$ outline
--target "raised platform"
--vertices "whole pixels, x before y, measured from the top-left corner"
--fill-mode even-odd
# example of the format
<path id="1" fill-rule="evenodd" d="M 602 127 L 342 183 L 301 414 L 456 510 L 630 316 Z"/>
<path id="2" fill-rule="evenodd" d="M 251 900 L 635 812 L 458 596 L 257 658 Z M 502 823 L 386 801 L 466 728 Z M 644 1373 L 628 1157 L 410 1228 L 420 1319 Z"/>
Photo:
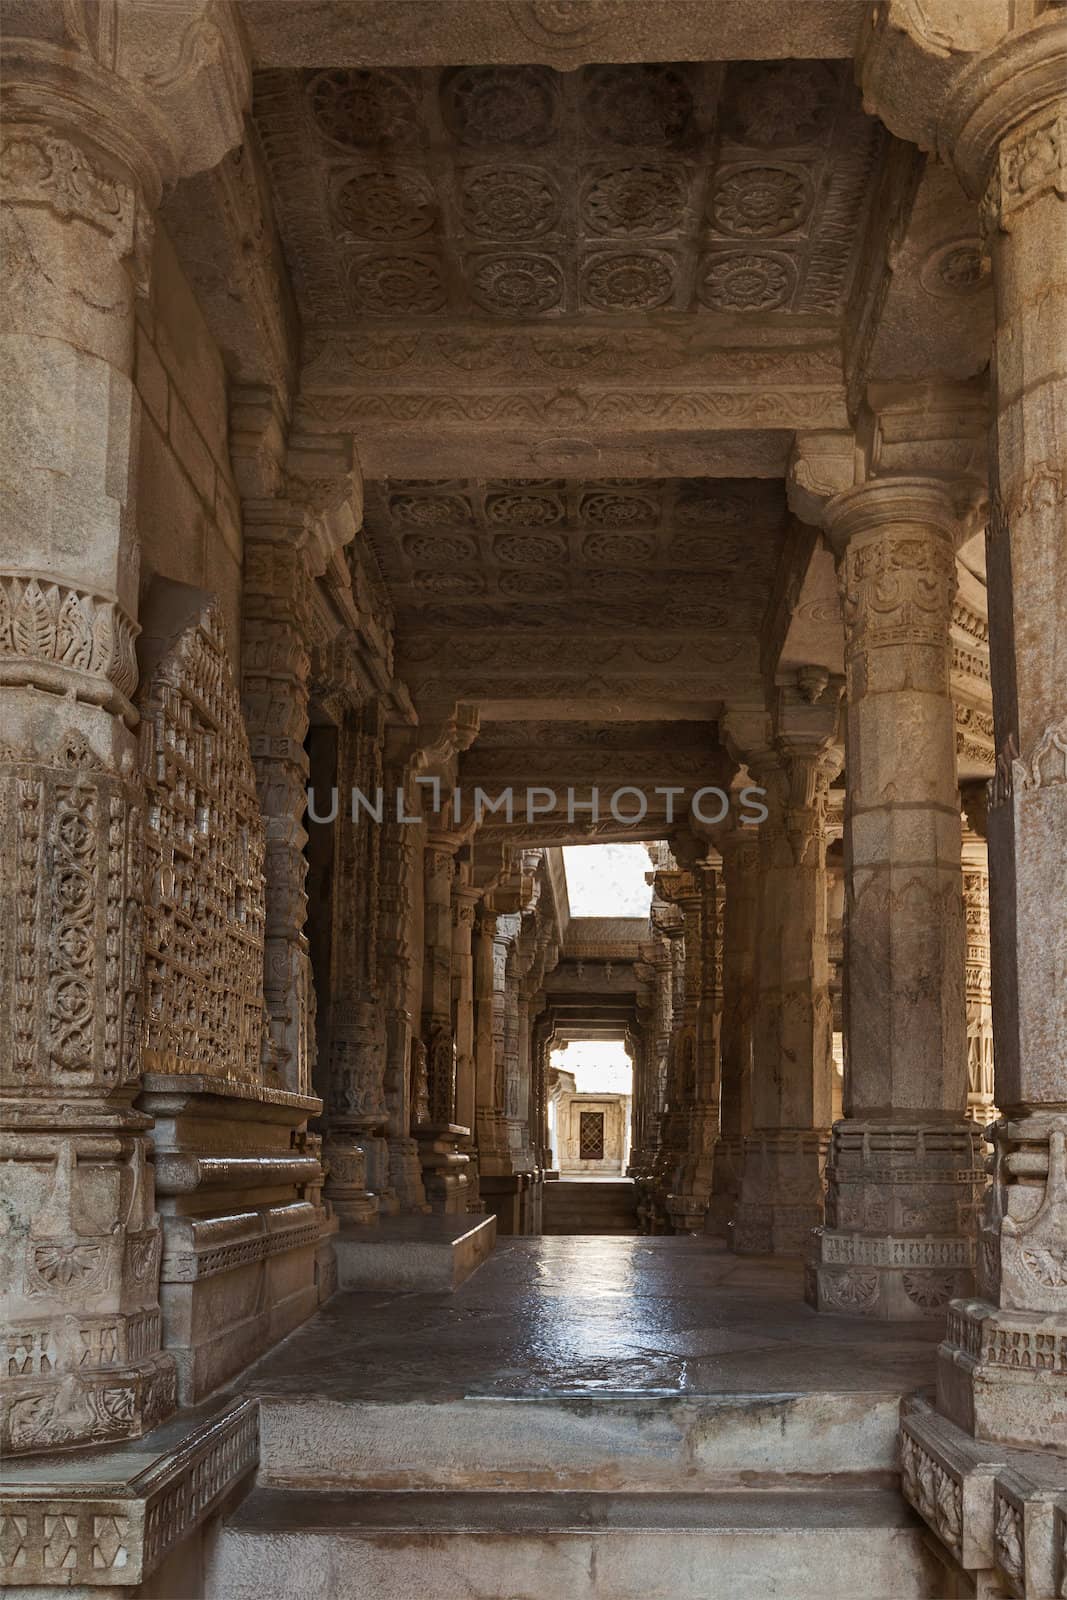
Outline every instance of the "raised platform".
<path id="1" fill-rule="evenodd" d="M 262 1456 L 258 1487 L 224 1525 L 207 1558 L 210 1600 L 293 1600 L 313 1591 L 325 1600 L 500 1600 L 595 1600 L 766 1600 L 771 1594 L 804 1600 L 942 1600 L 951 1592 L 924 1525 L 898 1492 L 897 1441 L 901 1396 L 933 1382 L 937 1331 L 920 1325 L 871 1325 L 811 1312 L 803 1303 L 801 1263 L 739 1258 L 705 1238 L 559 1238 L 503 1239 L 482 1271 L 453 1294 L 341 1294 L 251 1374 L 245 1388 L 260 1397 Z"/>
<path id="2" fill-rule="evenodd" d="M 496 1241 L 496 1218 L 438 1214 L 383 1218 L 375 1227 L 343 1227 L 334 1240 L 340 1289 L 361 1291 L 435 1292 L 456 1290 L 487 1259 Z"/>

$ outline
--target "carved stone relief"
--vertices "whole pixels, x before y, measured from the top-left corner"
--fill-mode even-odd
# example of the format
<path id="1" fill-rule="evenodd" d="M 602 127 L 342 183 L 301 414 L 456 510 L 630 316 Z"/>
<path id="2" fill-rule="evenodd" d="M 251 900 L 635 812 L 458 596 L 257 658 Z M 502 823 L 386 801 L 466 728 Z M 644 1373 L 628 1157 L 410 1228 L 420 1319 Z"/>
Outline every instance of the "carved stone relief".
<path id="1" fill-rule="evenodd" d="M 260 1081 L 264 1027 L 263 972 L 265 917 L 263 870 L 265 843 L 248 740 L 216 606 L 210 606 L 183 632 L 142 689 L 141 759 L 147 797 L 145 913 L 145 1066 L 148 1071 L 196 1073 L 248 1082 Z"/>

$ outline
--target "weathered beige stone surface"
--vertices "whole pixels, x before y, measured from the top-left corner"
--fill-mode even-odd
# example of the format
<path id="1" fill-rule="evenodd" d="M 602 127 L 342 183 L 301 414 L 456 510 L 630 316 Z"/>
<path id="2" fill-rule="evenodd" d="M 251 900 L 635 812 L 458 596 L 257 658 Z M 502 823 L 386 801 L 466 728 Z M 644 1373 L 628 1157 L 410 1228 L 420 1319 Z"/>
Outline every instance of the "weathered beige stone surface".
<path id="1" fill-rule="evenodd" d="M 1067 24 L 1057 3 L 534 0 L 305 2 L 11 0 L 5 11 L 0 590 L 0 912 L 4 1448 L 25 1488 L 0 1515 L 0 1569 L 17 1582 L 107 1593 L 315 1586 L 499 1591 L 495 1551 L 511 1555 L 511 1587 L 586 1587 L 704 1592 L 708 1565 L 736 1595 L 782 1587 L 782 1549 L 806 1552 L 813 1583 L 850 1584 L 859 1558 L 886 1593 L 1051 1595 L 1064 1588 L 1067 1268 L 1067 723 L 1064 417 Z M 452 1306 L 363 1305 L 339 1352 L 314 1320 L 264 1389 L 270 1473 L 284 1460 L 309 1497 L 294 1505 L 272 1482 L 217 1544 L 213 1520 L 256 1453 L 245 1422 L 178 1413 L 127 1472 L 143 1433 L 246 1371 L 334 1295 L 340 1222 L 343 1279 L 417 1281 L 433 1237 L 445 1288 L 491 1239 L 570 1225 L 550 1128 L 554 1049 L 574 1039 L 623 1041 L 635 1069 L 623 1222 L 650 1235 L 732 1229 L 733 1253 L 699 1240 L 642 1238 L 618 1272 L 588 1239 L 538 1258 L 532 1287 L 515 1237 Z M 650 919 L 571 917 L 561 844 L 646 841 L 655 870 Z M 899 1395 L 930 1378 L 939 1334 L 936 1407 L 907 1410 L 898 1465 L 913 1515 L 871 1483 L 812 1491 L 812 1474 L 892 1471 Z M 451 813 L 451 787 L 500 795 L 553 786 L 538 818 Z M 497 1489 L 593 1491 L 638 1497 L 564 1507 L 549 1492 L 532 1531 Z M 639 816 L 571 806 L 570 788 L 646 796 Z M 746 777 L 765 788 L 768 820 L 746 831 L 735 817 Z M 689 811 L 688 794 L 722 784 L 732 807 L 718 825 Z M 811 1243 L 806 1310 L 796 1267 L 745 1258 Z M 422 1544 L 394 1502 L 359 1495 L 416 1489 Z M 678 1276 L 641 1303 L 668 1247 Z M 841 1029 L 843 1104 L 830 1040 Z"/>

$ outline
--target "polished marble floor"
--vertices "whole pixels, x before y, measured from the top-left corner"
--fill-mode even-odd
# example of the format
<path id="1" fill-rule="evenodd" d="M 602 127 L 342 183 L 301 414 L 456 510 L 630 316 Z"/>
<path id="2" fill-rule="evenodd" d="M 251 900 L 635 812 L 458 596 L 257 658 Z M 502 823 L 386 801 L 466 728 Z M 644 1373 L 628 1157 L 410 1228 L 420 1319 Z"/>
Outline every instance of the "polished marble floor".
<path id="1" fill-rule="evenodd" d="M 243 1379 L 242 1393 L 352 1401 L 443 1401 L 465 1397 L 634 1395 L 679 1397 L 876 1392 L 901 1394 L 933 1385 L 938 1325 L 868 1323 L 812 1312 L 803 1302 L 800 1262 L 735 1256 L 713 1239 L 558 1236 L 502 1239 L 486 1264 L 454 1293 L 347 1293 L 338 1296 Z"/>

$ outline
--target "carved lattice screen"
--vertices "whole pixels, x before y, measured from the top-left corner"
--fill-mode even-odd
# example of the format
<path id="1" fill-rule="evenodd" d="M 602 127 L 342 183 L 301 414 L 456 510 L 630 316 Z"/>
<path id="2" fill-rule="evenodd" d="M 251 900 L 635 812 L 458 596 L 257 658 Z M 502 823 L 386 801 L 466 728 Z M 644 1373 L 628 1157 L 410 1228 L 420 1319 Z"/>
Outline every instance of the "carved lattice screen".
<path id="1" fill-rule="evenodd" d="M 605 1155 L 604 1140 L 604 1112 L 582 1111 L 580 1115 L 579 1130 L 579 1152 L 581 1160 L 603 1160 Z"/>
<path id="2" fill-rule="evenodd" d="M 192 1073 L 250 1081 L 259 1079 L 263 1030 L 264 838 L 248 741 L 216 608 L 211 604 L 187 627 L 153 672 L 142 699 L 142 761 L 147 794 L 145 928 L 145 1071 Z"/>

